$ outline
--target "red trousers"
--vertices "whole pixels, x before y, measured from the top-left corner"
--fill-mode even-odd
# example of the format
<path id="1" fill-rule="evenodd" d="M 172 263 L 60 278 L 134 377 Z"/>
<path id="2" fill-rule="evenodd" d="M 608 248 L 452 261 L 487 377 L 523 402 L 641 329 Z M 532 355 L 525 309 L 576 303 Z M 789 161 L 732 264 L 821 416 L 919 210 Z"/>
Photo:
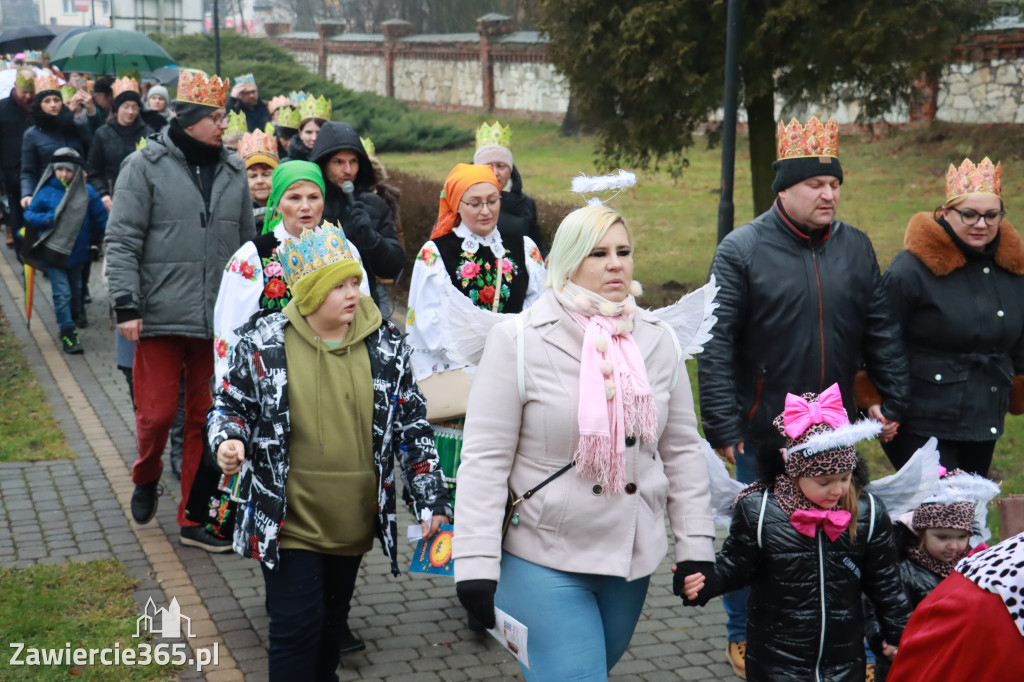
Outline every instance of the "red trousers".
<path id="1" fill-rule="evenodd" d="M 177 412 L 179 389 L 183 369 L 186 383 L 184 437 L 181 467 L 181 500 L 177 514 L 178 526 L 196 526 L 184 516 L 187 499 L 200 462 L 203 449 L 203 429 L 212 400 L 210 384 L 214 371 L 213 340 L 176 336 L 141 338 L 136 345 L 133 371 L 138 457 L 132 468 L 132 480 L 136 485 L 158 480 L 162 471 L 162 455 Z"/>

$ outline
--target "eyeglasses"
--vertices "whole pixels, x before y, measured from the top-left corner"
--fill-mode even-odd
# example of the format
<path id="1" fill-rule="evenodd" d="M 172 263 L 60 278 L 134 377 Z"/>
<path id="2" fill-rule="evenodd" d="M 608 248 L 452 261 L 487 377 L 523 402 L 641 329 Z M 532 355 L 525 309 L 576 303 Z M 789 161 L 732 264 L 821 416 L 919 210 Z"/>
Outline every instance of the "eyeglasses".
<path id="1" fill-rule="evenodd" d="M 208 116 L 216 126 L 227 125 L 227 118 L 226 114 L 215 114 Z"/>
<path id="2" fill-rule="evenodd" d="M 495 197 L 484 202 L 478 201 L 471 202 L 461 201 L 459 202 L 463 204 L 468 208 L 474 211 L 480 210 L 485 205 L 492 210 L 500 204 L 500 197 Z"/>
<path id="3" fill-rule="evenodd" d="M 967 225 L 977 225 L 980 218 L 983 218 L 986 225 L 990 227 L 999 225 L 1005 215 L 1005 211 L 990 211 L 983 214 L 973 209 L 967 209 L 961 210 L 951 207 L 949 208 L 958 214 L 963 222 Z"/>

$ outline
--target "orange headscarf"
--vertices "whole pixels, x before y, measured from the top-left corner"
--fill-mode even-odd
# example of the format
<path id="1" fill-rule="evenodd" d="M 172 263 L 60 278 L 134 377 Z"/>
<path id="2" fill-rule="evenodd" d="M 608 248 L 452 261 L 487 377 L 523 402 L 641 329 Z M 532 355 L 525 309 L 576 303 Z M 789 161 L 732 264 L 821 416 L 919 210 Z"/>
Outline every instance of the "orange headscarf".
<path id="1" fill-rule="evenodd" d="M 500 192 L 501 188 L 490 165 L 457 164 L 448 175 L 441 194 L 437 221 L 429 238 L 435 239 L 448 233 L 453 229 L 458 215 L 459 205 L 464 194 L 471 186 L 480 183 L 490 183 Z"/>

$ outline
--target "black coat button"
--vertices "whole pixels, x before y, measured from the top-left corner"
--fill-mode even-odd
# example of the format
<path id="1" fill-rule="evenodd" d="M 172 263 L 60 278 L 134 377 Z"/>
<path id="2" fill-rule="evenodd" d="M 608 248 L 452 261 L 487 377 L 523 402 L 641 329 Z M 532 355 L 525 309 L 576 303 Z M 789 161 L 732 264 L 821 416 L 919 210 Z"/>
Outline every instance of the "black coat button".
<path id="1" fill-rule="evenodd" d="M 603 494 L 603 487 L 599 484 L 595 484 L 592 489 L 593 494 L 595 495 L 599 495 Z"/>
<path id="2" fill-rule="evenodd" d="M 633 482 L 629 482 L 625 487 L 625 492 L 631 495 L 636 493 L 637 489 L 637 485 Z"/>
<path id="3" fill-rule="evenodd" d="M 636 443 L 636 437 L 631 435 L 626 437 L 625 442 L 626 447 L 633 447 Z"/>

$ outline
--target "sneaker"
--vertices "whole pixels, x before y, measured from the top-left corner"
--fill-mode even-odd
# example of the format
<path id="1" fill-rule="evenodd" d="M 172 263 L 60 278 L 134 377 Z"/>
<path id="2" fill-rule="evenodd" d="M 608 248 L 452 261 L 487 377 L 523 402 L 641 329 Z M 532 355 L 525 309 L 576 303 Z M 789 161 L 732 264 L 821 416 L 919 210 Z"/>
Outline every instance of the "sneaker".
<path id="1" fill-rule="evenodd" d="M 729 641 L 727 645 L 726 653 L 727 659 L 736 675 L 742 679 L 746 680 L 745 665 L 745 659 L 746 641 L 735 642 Z"/>
<path id="2" fill-rule="evenodd" d="M 158 498 L 162 491 L 157 480 L 152 482 L 144 484 L 137 484 L 133 493 L 130 506 L 133 519 L 139 524 L 142 525 L 149 523 L 154 517 L 156 513 L 158 504 Z"/>
<path id="3" fill-rule="evenodd" d="M 217 537 L 207 532 L 203 526 L 191 526 L 189 527 L 181 527 L 181 534 L 180 539 L 182 545 L 191 546 L 206 550 L 211 553 L 224 553 L 232 551 L 232 541 Z"/>
<path id="4" fill-rule="evenodd" d="M 88 320 L 84 310 L 79 317 L 74 319 L 76 327 L 81 329 L 88 328 Z"/>
<path id="5" fill-rule="evenodd" d="M 73 328 L 69 328 L 61 331 L 60 338 L 63 351 L 68 354 L 80 354 L 84 352 L 78 334 L 77 329 Z"/>
<path id="6" fill-rule="evenodd" d="M 365 650 L 366 646 L 363 641 L 355 637 L 353 633 L 349 629 L 342 637 L 339 653 L 342 655 L 354 653 Z"/>

